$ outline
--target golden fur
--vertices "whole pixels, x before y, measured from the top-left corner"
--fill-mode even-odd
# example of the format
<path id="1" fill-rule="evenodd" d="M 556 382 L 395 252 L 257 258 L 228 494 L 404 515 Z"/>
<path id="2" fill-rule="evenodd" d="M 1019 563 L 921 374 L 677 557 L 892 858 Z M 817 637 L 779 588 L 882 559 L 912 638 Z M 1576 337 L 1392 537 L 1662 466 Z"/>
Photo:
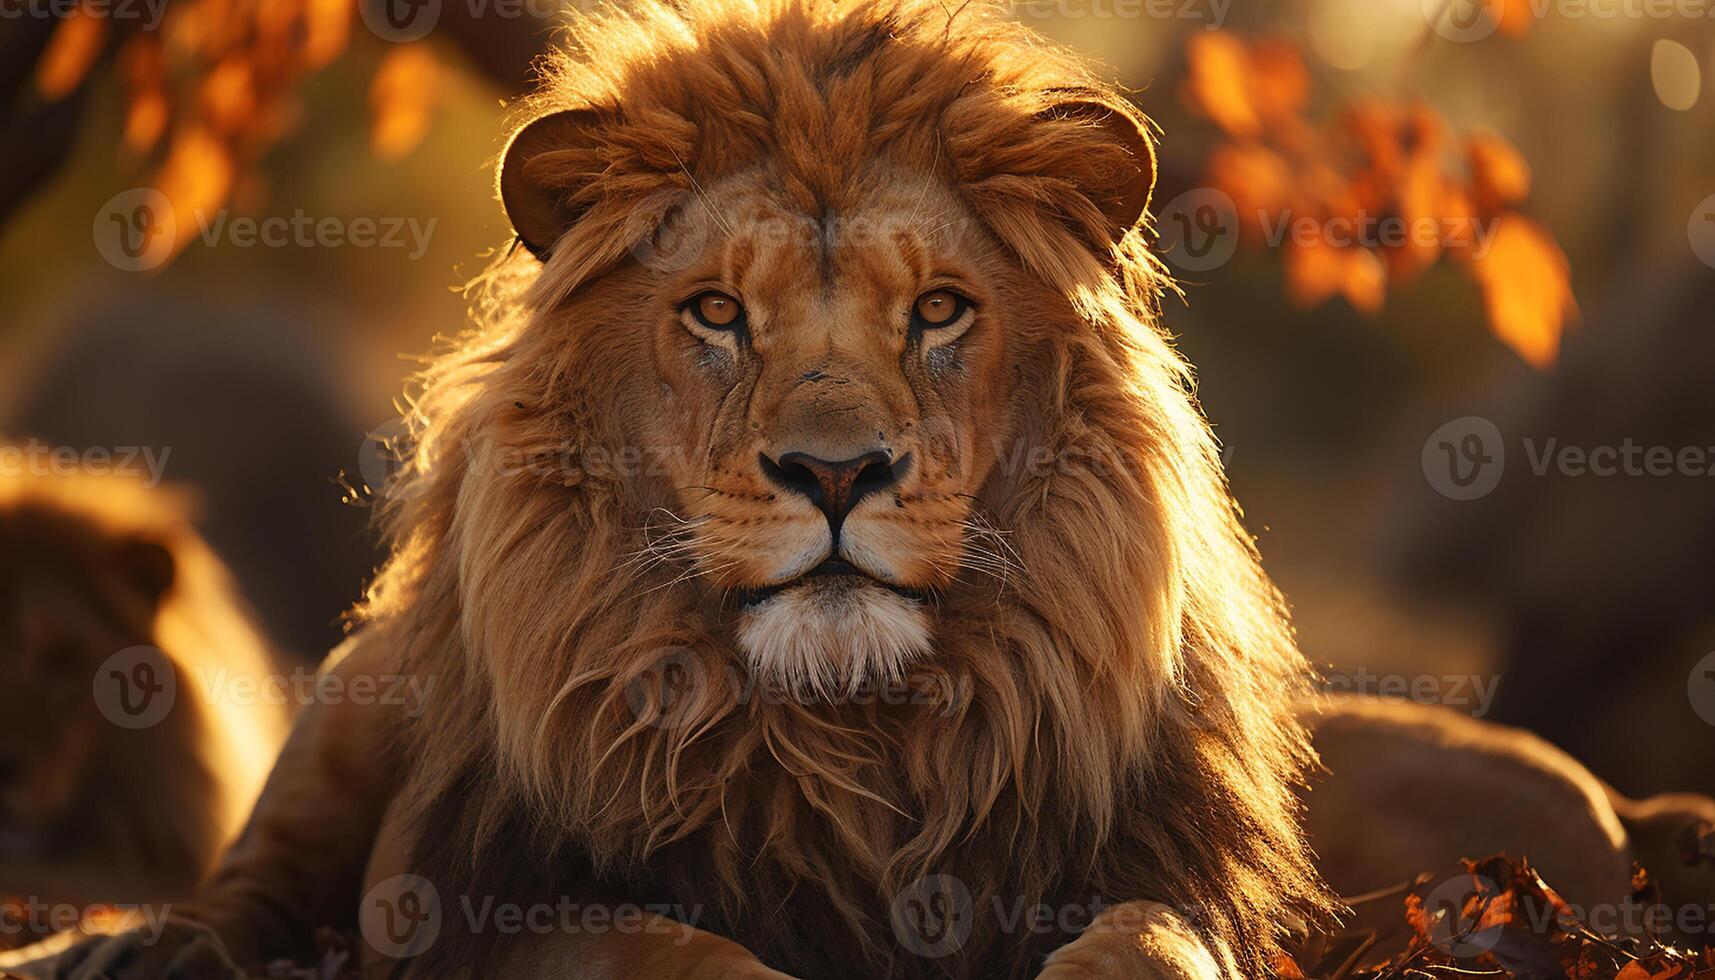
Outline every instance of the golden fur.
<path id="1" fill-rule="evenodd" d="M 1327 908 L 1301 840 L 1291 787 L 1311 755 L 1290 707 L 1309 685 L 1278 597 L 1237 518 L 1185 365 L 1155 324 L 1162 279 L 1138 231 L 1115 228 L 1094 194 L 1125 152 L 1103 128 L 1053 111 L 1071 93 L 1131 112 L 1078 62 L 982 4 L 801 2 L 655 4 L 579 24 L 575 45 L 520 116 L 594 108 L 585 139 L 531 165 L 572 221 L 542 266 L 519 250 L 488 278 L 480 324 L 426 373 L 409 418 L 412 435 L 382 518 L 394 550 L 362 613 L 445 691 L 405 733 L 416 759 L 406 791 L 420 842 L 413 868 L 455 896 L 556 894 L 581 866 L 634 892 L 708 905 L 702 925 L 741 941 L 780 968 L 810 976 L 1027 976 L 1061 937 L 1004 936 L 983 916 L 958 957 L 923 960 L 899 948 L 889 927 L 889 899 L 924 874 L 955 874 L 981 902 L 1157 899 L 1179 907 L 1250 976 L 1260 975 L 1283 917 Z M 627 252 L 690 196 L 722 229 L 722 246 L 795 262 L 815 249 L 749 235 L 761 206 L 824 227 L 830 215 L 886 208 L 886 185 L 918 182 L 975 220 L 948 247 L 987 278 L 989 312 L 958 399 L 905 423 L 929 479 L 964 462 L 952 482 L 971 490 L 894 542 L 919 557 L 964 544 L 966 553 L 914 577 L 931 588 L 932 646 L 910 663 L 911 702 L 748 696 L 727 682 L 696 683 L 663 725 L 635 706 L 657 702 L 662 658 L 689 656 L 694 677 L 724 679 L 749 671 L 726 590 L 767 582 L 759 570 L 778 541 L 741 484 L 713 486 L 735 501 L 716 514 L 705 477 L 737 424 L 703 402 L 671 316 L 652 313 L 673 275 Z M 663 515 L 699 515 L 688 547 L 642 562 Z M 996 529 L 1006 542 L 1005 569 L 984 568 L 972 526 Z M 766 302 L 811 302 L 815 274 L 765 290 Z M 670 454 L 662 466 L 618 464 L 635 446 Z M 921 238 L 947 217 L 929 207 L 905 222 Z M 481 943 L 449 937 L 436 952 L 452 963 Z M 898 254 L 872 242 L 858 248 L 857 266 Z"/>
<path id="2" fill-rule="evenodd" d="M 0 891 L 55 902 L 156 902 L 181 898 L 194 888 L 245 819 L 285 733 L 283 708 L 199 697 L 207 676 L 260 675 L 269 668 L 266 648 L 236 598 L 226 572 L 184 517 L 183 501 L 165 490 L 150 491 L 119 477 L 54 477 L 0 473 L 0 754 L 22 769 L 0 801 L 0 836 L 12 835 L 12 848 L 0 863 Z M 106 658 L 140 644 L 164 651 L 178 675 L 174 708 L 162 722 L 141 730 L 123 729 L 104 716 L 91 689 Z"/>

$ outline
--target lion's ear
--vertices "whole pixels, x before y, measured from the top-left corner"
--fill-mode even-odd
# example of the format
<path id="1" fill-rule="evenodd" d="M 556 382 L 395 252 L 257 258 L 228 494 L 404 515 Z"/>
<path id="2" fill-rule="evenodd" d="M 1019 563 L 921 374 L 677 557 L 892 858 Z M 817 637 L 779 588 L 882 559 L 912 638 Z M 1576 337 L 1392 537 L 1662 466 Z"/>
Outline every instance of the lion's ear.
<path id="1" fill-rule="evenodd" d="M 511 139 L 504 154 L 498 178 L 501 199 L 510 222 L 520 242 L 538 258 L 545 258 L 551 248 L 590 204 L 578 197 L 600 169 L 591 133 L 602 117 L 593 108 L 557 111 L 528 122 Z"/>
<path id="2" fill-rule="evenodd" d="M 1092 128 L 1099 139 L 1097 150 L 1080 158 L 1078 173 L 1068 175 L 1106 216 L 1116 239 L 1131 230 L 1145 215 L 1157 176 L 1157 162 L 1147 120 L 1127 103 L 1096 98 L 1082 92 L 1068 91 L 1064 100 L 1043 111 L 1045 117 L 1077 123 Z"/>

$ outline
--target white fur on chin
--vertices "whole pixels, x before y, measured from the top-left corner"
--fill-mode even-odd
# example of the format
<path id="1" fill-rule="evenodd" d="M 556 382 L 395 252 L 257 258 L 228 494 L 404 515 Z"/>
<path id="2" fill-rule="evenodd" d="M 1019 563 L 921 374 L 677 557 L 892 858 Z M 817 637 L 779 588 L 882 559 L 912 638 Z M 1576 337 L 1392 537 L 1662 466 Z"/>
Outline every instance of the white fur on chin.
<path id="1" fill-rule="evenodd" d="M 760 683 L 800 695 L 811 695 L 828 700 L 855 695 L 867 685 L 883 686 L 900 681 L 911 662 L 931 649 L 931 623 L 921 602 L 869 583 L 843 577 L 820 580 L 814 578 L 745 609 L 738 625 L 738 641 Z"/>

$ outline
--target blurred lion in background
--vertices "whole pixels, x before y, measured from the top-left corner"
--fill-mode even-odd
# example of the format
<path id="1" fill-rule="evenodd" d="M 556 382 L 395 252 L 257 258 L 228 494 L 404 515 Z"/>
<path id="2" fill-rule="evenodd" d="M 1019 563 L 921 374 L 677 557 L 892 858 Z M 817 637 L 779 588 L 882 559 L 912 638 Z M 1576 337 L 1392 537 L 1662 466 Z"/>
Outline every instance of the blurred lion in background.
<path id="1" fill-rule="evenodd" d="M 181 498 L 120 477 L 29 475 L 27 465 L 0 471 L 0 893 L 43 903 L 162 903 L 182 898 L 194 889 L 242 824 L 284 736 L 285 706 L 206 696 L 210 684 L 265 675 L 271 659 L 223 569 L 191 528 Z"/>

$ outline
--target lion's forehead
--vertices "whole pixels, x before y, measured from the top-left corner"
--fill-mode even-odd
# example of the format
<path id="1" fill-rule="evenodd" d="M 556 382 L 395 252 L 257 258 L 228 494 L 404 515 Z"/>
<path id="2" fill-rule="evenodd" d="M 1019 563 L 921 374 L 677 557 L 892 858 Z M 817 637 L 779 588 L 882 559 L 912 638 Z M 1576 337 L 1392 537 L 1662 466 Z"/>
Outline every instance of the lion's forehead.
<path id="1" fill-rule="evenodd" d="M 814 332 L 844 323 L 874 321 L 879 313 L 890 323 L 928 283 L 949 274 L 973 281 L 993 272 L 999 249 L 947 181 L 900 167 L 877 163 L 852 176 L 855 189 L 847 210 L 798 208 L 768 170 L 732 175 L 690 195 L 674 218 L 685 264 L 677 276 L 686 282 L 720 283 L 741 291 L 760 345 L 792 344 L 797 330 Z"/>

